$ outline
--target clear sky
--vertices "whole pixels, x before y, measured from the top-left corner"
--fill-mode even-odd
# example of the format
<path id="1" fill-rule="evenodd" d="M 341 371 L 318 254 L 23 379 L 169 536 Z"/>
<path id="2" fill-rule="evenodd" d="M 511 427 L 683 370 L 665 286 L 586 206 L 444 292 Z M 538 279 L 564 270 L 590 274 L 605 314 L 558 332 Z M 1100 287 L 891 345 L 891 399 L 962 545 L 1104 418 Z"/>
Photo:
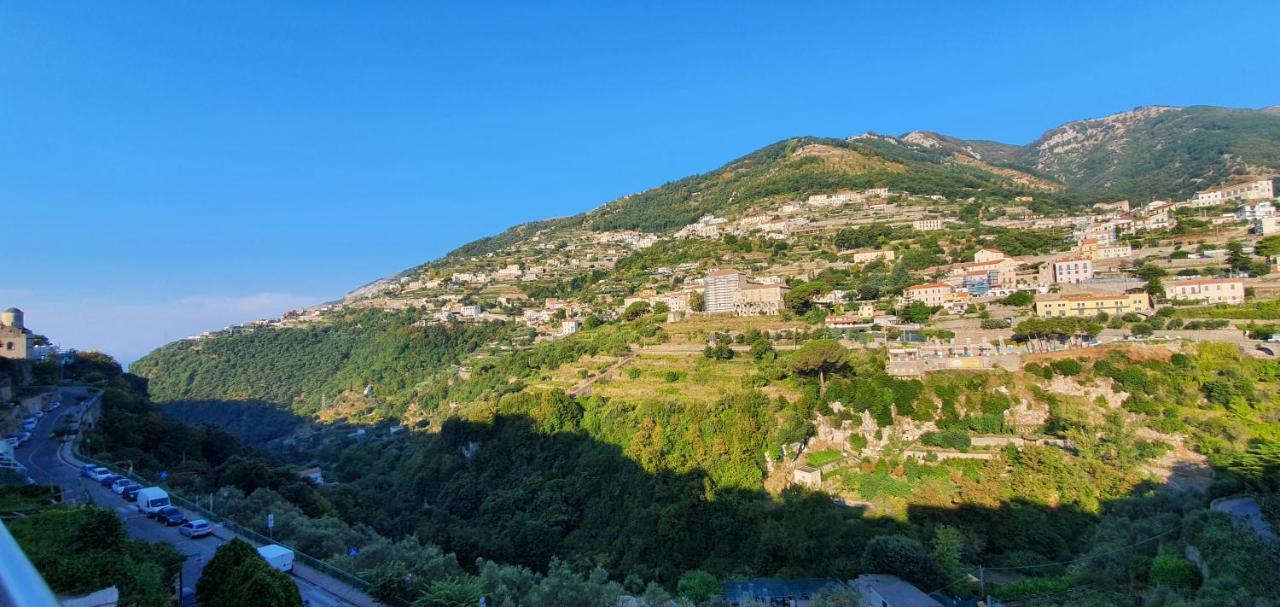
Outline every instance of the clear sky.
<path id="1" fill-rule="evenodd" d="M 1059 123 L 1154 104 L 1256 107 L 1280 103 L 1280 3 L 1044 3 L 904 2 L 900 3 L 586 2 L 453 3 L 303 2 L 126 3 L 87 2 L 6 2 L 0 9 L 0 207 L 5 268 L 0 275 L 0 307 L 22 306 L 32 328 L 67 346 L 103 349 L 128 361 L 171 339 L 325 300 L 522 221 L 584 211 L 612 198 L 708 169 L 774 141 L 796 135 L 846 136 L 869 130 L 897 134 L 918 128 L 1024 144 Z"/>

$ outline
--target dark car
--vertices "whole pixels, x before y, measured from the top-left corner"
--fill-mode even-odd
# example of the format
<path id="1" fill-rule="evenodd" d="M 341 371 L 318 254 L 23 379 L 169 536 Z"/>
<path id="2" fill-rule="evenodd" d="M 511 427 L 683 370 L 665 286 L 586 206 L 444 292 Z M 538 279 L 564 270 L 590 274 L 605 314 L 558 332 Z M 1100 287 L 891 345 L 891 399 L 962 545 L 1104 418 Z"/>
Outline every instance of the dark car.
<path id="1" fill-rule="evenodd" d="M 186 518 L 178 508 L 171 506 L 165 506 L 154 513 L 154 517 L 158 522 L 162 522 L 167 526 L 175 526 L 180 525 L 186 522 Z"/>
<path id="2" fill-rule="evenodd" d="M 119 475 L 110 474 L 100 480 L 100 484 L 105 487 L 109 488 L 118 480 L 125 478 Z"/>
<path id="3" fill-rule="evenodd" d="M 143 488 L 141 485 L 133 484 L 123 490 L 122 495 L 126 501 L 132 502 L 136 502 L 138 491 Z"/>

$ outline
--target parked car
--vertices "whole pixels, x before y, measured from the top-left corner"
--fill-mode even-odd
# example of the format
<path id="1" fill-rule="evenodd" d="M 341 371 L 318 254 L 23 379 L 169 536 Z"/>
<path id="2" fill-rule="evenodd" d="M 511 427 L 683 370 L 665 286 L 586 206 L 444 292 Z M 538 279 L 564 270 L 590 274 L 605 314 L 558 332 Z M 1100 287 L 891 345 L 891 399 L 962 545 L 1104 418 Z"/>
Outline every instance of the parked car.
<path id="1" fill-rule="evenodd" d="M 42 409 L 40 410 L 36 410 L 33 414 L 33 416 L 37 421 L 42 418 L 45 414 L 45 413 Z"/>
<path id="2" fill-rule="evenodd" d="M 15 434 L 11 434 L 6 436 L 4 440 L 11 447 L 17 447 L 19 442 L 19 435 Z"/>
<path id="3" fill-rule="evenodd" d="M 163 523 L 167 526 L 175 526 L 183 524 L 187 519 L 178 508 L 171 506 L 166 506 L 157 510 L 153 516 L 157 521 Z"/>
<path id="4" fill-rule="evenodd" d="M 99 483 L 104 487 L 111 488 L 114 483 L 118 480 L 125 478 L 115 474 L 109 474 L 101 479 L 99 479 Z"/>
<path id="5" fill-rule="evenodd" d="M 94 467 L 86 476 L 92 480 L 99 482 L 108 477 L 113 476 L 111 472 L 106 467 Z"/>
<path id="6" fill-rule="evenodd" d="M 134 484 L 132 481 L 126 478 L 120 478 L 114 482 L 111 486 L 113 492 L 119 495 L 123 495 L 123 490 L 129 486 Z"/>
<path id="7" fill-rule="evenodd" d="M 193 539 L 211 534 L 212 530 L 211 526 L 207 521 L 200 519 L 196 519 L 185 522 L 179 529 L 179 533 L 185 536 Z"/>
<path id="8" fill-rule="evenodd" d="M 20 446 L 30 441 L 32 434 L 29 432 L 24 431 L 18 435 L 18 445 Z"/>
<path id="9" fill-rule="evenodd" d="M 26 418 L 23 422 L 22 426 L 25 431 L 31 431 L 35 429 L 39 420 L 32 418 Z"/>
<path id="10" fill-rule="evenodd" d="M 136 502 L 138 498 L 138 491 L 142 489 L 142 486 L 137 484 L 131 484 L 121 492 L 122 497 L 127 501 L 132 502 Z"/>
<path id="11" fill-rule="evenodd" d="M 91 477 L 93 472 L 99 467 L 93 464 L 86 464 L 81 467 L 81 476 L 87 478 Z"/>

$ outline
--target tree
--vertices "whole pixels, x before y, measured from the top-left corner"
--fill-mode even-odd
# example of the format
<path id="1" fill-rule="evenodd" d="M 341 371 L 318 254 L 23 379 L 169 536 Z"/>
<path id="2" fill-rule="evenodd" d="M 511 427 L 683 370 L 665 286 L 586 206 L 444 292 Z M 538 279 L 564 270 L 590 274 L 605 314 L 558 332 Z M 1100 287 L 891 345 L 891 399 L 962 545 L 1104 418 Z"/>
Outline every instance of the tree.
<path id="1" fill-rule="evenodd" d="M 726 343 L 718 343 L 714 346 L 707 346 L 704 350 L 704 357 L 713 360 L 730 360 L 734 357 L 735 353 Z"/>
<path id="2" fill-rule="evenodd" d="M 1164 269 L 1150 262 L 1147 262 L 1137 269 L 1136 274 L 1140 279 L 1146 281 L 1145 291 L 1154 297 L 1163 295 L 1163 288 L 1161 279 L 1168 274 Z"/>
<path id="3" fill-rule="evenodd" d="M 1242 244 L 1239 241 L 1233 240 L 1227 244 L 1228 255 L 1227 260 L 1230 267 L 1233 272 L 1248 272 L 1251 268 L 1252 263 L 1249 255 L 1244 252 Z"/>
<path id="4" fill-rule="evenodd" d="M 865 546 L 862 559 L 862 566 L 867 572 L 893 574 L 928 591 L 946 584 L 943 573 L 930 555 L 918 541 L 901 535 L 887 535 L 872 538 Z"/>
<path id="5" fill-rule="evenodd" d="M 821 386 L 825 387 L 825 374 L 842 368 L 848 364 L 847 353 L 844 347 L 834 340 L 826 340 L 813 340 L 808 342 L 798 350 L 792 354 L 789 365 L 792 372 L 800 374 L 818 374 Z"/>
<path id="6" fill-rule="evenodd" d="M 701 292 L 695 291 L 690 295 L 689 304 L 690 310 L 697 312 L 701 312 L 705 311 L 705 295 Z"/>
<path id="7" fill-rule="evenodd" d="M 631 321 L 646 315 L 650 312 L 650 306 L 648 302 L 642 301 L 636 301 L 627 306 L 622 315 L 622 319 L 625 321 Z"/>
<path id="8" fill-rule="evenodd" d="M 935 308 L 918 301 L 914 301 L 899 310 L 898 315 L 904 322 L 920 324 L 928 322 L 935 310 Z"/>
<path id="9" fill-rule="evenodd" d="M 301 597 L 296 586 L 288 576 L 270 567 L 249 544 L 236 538 L 218 548 L 213 557 L 205 567 L 195 588 L 200 604 L 233 607 L 296 607 L 301 605 Z"/>
<path id="10" fill-rule="evenodd" d="M 1255 246 L 1255 252 L 1260 255 L 1268 257 L 1276 256 L 1280 256 L 1280 236 L 1267 236 L 1258 241 Z"/>
<path id="11" fill-rule="evenodd" d="M 755 361 L 760 362 L 771 356 L 774 352 L 770 341 L 766 338 L 761 338 L 751 343 L 750 354 Z"/>
<path id="12" fill-rule="evenodd" d="M 1022 307 L 1030 306 L 1034 301 L 1034 295 L 1029 291 L 1018 291 L 1001 299 L 1000 303 L 1007 306 Z"/>
<path id="13" fill-rule="evenodd" d="M 948 583 L 954 582 L 964 577 L 965 573 L 962 555 L 965 540 L 963 535 L 957 528 L 947 525 L 941 525 L 936 528 L 933 545 L 932 556 L 946 576 Z"/>
<path id="14" fill-rule="evenodd" d="M 680 577 L 677 584 L 677 594 L 700 604 L 706 601 L 712 596 L 719 593 L 720 587 L 715 576 L 703 570 L 690 570 Z"/>
<path id="15" fill-rule="evenodd" d="M 483 590 L 479 579 L 469 576 L 460 576 L 433 581 L 413 604 L 414 607 L 472 607 L 478 604 L 483 594 Z"/>

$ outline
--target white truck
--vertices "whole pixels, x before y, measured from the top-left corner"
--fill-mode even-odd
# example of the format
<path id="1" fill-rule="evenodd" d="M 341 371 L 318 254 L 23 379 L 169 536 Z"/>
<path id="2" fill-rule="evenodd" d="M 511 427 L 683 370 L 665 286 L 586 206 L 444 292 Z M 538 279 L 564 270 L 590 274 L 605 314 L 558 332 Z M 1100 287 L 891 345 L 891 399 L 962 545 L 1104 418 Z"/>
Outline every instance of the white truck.
<path id="1" fill-rule="evenodd" d="M 152 516 L 159 510 L 164 507 L 171 505 L 169 496 L 164 490 L 158 487 L 148 487 L 139 490 L 137 493 L 137 509 L 148 516 Z"/>
<path id="2" fill-rule="evenodd" d="M 269 544 L 258 548 L 256 552 L 273 568 L 283 572 L 289 572 L 293 569 L 294 553 L 292 550 L 276 544 Z"/>

